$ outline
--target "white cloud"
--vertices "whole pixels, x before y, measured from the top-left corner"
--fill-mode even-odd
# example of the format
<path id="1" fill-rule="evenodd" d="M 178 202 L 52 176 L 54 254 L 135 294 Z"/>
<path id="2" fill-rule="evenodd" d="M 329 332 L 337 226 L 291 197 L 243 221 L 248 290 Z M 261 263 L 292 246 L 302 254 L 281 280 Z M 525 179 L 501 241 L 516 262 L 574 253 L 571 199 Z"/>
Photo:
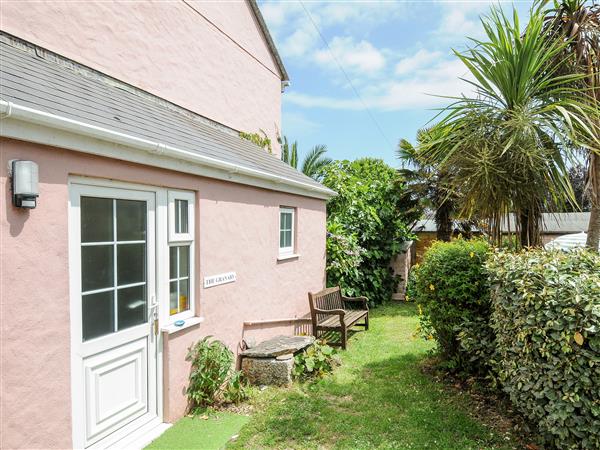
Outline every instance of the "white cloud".
<path id="1" fill-rule="evenodd" d="M 361 97 L 366 105 L 371 109 L 383 111 L 394 111 L 418 108 L 430 108 L 437 107 L 447 104 L 449 100 L 441 96 L 458 96 L 462 93 L 472 90 L 470 86 L 458 77 L 467 78 L 467 70 L 459 60 L 454 59 L 450 60 L 444 59 L 429 67 L 416 70 L 407 77 L 383 82 L 372 85 L 361 92 Z M 306 108 L 340 109 L 351 110 L 360 110 L 364 108 L 363 102 L 355 96 L 344 98 L 340 98 L 324 96 L 314 96 L 293 92 L 285 93 L 284 101 Z"/>
<path id="2" fill-rule="evenodd" d="M 350 37 L 340 37 L 338 36 L 333 38 L 329 44 L 331 51 L 327 48 L 321 49 L 315 52 L 314 57 L 316 62 L 324 66 L 329 66 L 339 70 L 334 60 L 334 56 L 344 69 L 358 72 L 362 75 L 371 75 L 383 69 L 386 63 L 384 55 L 368 41 L 364 40 L 356 42 Z"/>
<path id="3" fill-rule="evenodd" d="M 283 55 L 287 58 L 294 58 L 305 57 L 309 52 L 312 53 L 319 42 L 319 36 L 311 25 L 305 22 L 303 26 L 299 27 L 281 43 L 280 48 Z"/>
<path id="4" fill-rule="evenodd" d="M 395 67 L 395 75 L 405 75 L 415 71 L 415 70 L 420 69 L 427 65 L 431 65 L 442 58 L 442 53 L 438 51 L 431 51 L 424 49 L 422 49 L 417 51 L 414 55 L 404 58 L 397 63 Z"/>
<path id="5" fill-rule="evenodd" d="M 384 22 L 389 21 L 408 9 L 404 3 L 384 1 L 355 1 L 351 2 L 327 1 L 313 1 L 302 3 L 298 1 L 283 1 L 279 2 L 267 1 L 260 2 L 260 8 L 284 60 L 293 60 L 301 64 L 313 62 L 317 53 L 320 60 L 326 59 L 322 52 L 324 45 L 319 35 L 319 31 L 325 34 L 333 28 L 337 28 L 334 34 L 346 36 L 360 30 L 362 34 Z M 380 64 L 383 56 L 374 54 L 377 50 L 369 43 L 357 43 L 357 50 L 363 52 L 363 56 L 371 58 L 366 64 L 370 66 Z M 334 45 L 336 38 L 328 38 L 330 45 Z M 311 55 L 307 61 L 306 55 Z M 345 41 L 340 43 L 348 45 Z"/>
<path id="6" fill-rule="evenodd" d="M 388 0 L 381 0 L 377 1 L 369 0 L 363 1 L 339 1 L 311 2 L 311 15 L 316 15 L 320 17 L 323 24 L 327 25 L 340 24 L 348 24 L 352 22 L 358 22 L 363 30 L 377 25 L 392 20 L 402 14 L 405 15 L 409 9 L 409 5 L 402 2 L 392 2 Z"/>

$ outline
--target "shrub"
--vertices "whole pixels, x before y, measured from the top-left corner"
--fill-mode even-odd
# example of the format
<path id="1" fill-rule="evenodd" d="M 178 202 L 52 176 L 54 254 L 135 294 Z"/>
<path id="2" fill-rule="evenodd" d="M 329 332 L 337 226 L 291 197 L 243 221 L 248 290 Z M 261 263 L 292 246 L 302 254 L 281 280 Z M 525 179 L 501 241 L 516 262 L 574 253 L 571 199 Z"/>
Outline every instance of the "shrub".
<path id="1" fill-rule="evenodd" d="M 356 292 L 354 287 L 358 286 L 358 282 L 360 278 L 360 267 L 362 259 L 363 248 L 359 246 L 356 235 L 347 233 L 342 224 L 335 220 L 333 220 L 327 224 L 327 238 L 326 243 L 327 259 L 326 272 L 329 285 L 336 285 L 343 286 L 345 290 L 345 294 L 351 296 L 358 296 L 363 294 Z"/>
<path id="2" fill-rule="evenodd" d="M 327 282 L 329 286 L 341 285 L 345 295 L 365 295 L 374 303 L 381 303 L 391 299 L 400 278 L 393 275 L 390 265 L 393 256 L 399 253 L 402 242 L 412 237 L 407 229 L 404 215 L 406 211 L 406 188 L 396 170 L 378 159 L 365 158 L 354 161 L 334 161 L 322 169 L 322 183 L 339 193 L 327 203 L 329 236 L 328 241 L 328 273 Z M 348 258 L 349 254 L 359 250 L 360 260 Z M 353 271 L 358 263 L 358 275 Z"/>
<path id="3" fill-rule="evenodd" d="M 211 340 L 211 336 L 207 336 L 198 342 L 188 350 L 187 360 L 191 362 L 190 380 L 187 392 L 192 407 L 202 407 L 212 405 L 221 401 L 238 403 L 246 397 L 246 393 L 241 372 L 233 370 L 233 353 L 221 342 L 217 340 Z"/>
<path id="4" fill-rule="evenodd" d="M 295 356 L 294 360 L 293 377 L 302 379 L 314 377 L 321 378 L 327 374 L 332 372 L 335 366 L 339 364 L 337 352 L 323 341 L 316 341 L 312 346 Z"/>
<path id="5" fill-rule="evenodd" d="M 488 263 L 491 282 L 493 307 L 491 324 L 496 334 L 498 357 L 498 375 L 504 391 L 508 393 L 513 404 L 527 417 L 536 423 L 551 445 L 561 449 L 585 449 L 600 448 L 600 256 L 584 251 L 570 253 L 532 251 L 516 254 L 501 252 L 493 256 Z"/>
<path id="6" fill-rule="evenodd" d="M 417 302 L 421 310 L 421 330 L 424 335 L 437 341 L 440 352 L 449 368 L 459 370 L 487 372 L 494 350 L 493 334 L 488 322 L 490 311 L 490 300 L 488 283 L 484 264 L 490 252 L 490 246 L 483 240 L 468 240 L 458 239 L 451 242 L 434 242 L 424 255 L 421 264 L 413 268 L 408 287 L 409 298 Z"/>

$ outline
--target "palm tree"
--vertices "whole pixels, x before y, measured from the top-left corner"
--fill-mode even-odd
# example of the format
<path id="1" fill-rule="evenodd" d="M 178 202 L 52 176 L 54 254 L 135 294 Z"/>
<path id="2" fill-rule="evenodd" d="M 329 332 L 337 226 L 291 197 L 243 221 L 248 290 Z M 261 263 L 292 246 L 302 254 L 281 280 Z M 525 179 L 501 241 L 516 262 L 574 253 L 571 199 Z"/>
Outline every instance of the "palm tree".
<path id="1" fill-rule="evenodd" d="M 315 145 L 306 155 L 302 163 L 301 171 L 306 175 L 312 178 L 317 179 L 321 178 L 321 169 L 332 162 L 332 159 L 324 156 L 327 151 L 326 145 Z"/>
<path id="2" fill-rule="evenodd" d="M 298 161 L 298 145 L 297 140 L 290 144 L 288 140 L 287 136 L 283 136 L 282 140 L 280 139 L 282 149 L 281 158 L 284 162 L 297 169 Z"/>
<path id="3" fill-rule="evenodd" d="M 556 39 L 567 44 L 556 60 L 556 63 L 564 73 L 582 74 L 583 78 L 577 81 L 584 90 L 584 98 L 597 112 L 595 119 L 596 128 L 595 133 L 595 141 L 590 142 L 588 149 L 588 189 L 592 205 L 588 231 L 587 246 L 594 249 L 599 248 L 600 238 L 600 147 L 598 143 L 600 139 L 600 63 L 600 4 L 588 5 L 585 0 L 564 0 L 560 2 L 554 1 L 554 7 L 547 12 L 545 24 L 546 36 L 552 40 Z"/>
<path id="4" fill-rule="evenodd" d="M 472 40 L 474 45 L 464 53 L 454 52 L 475 79 L 469 82 L 475 89 L 474 95 L 458 97 L 447 109 L 440 125 L 449 131 L 443 136 L 443 146 L 439 142 L 424 146 L 422 153 L 427 160 L 452 176 L 453 190 L 462 194 L 460 215 L 467 218 L 475 216 L 487 219 L 490 225 L 491 236 L 498 245 L 502 239 L 502 224 L 509 213 L 515 212 L 516 223 L 511 225 L 519 235 L 521 246 L 541 246 L 540 230 L 543 210 L 553 210 L 575 200 L 568 178 L 568 170 L 560 144 L 567 139 L 575 140 L 573 129 L 575 125 L 587 130 L 589 106 L 580 101 L 571 84 L 580 76 L 560 74 L 551 63 L 564 48 L 564 44 L 545 39 L 543 32 L 544 18 L 540 7 L 532 7 L 530 20 L 522 34 L 517 13 L 513 8 L 512 20 L 499 8 L 493 7 L 489 16 L 481 18 L 487 41 Z"/>
<path id="5" fill-rule="evenodd" d="M 442 130 L 438 127 L 434 126 L 417 130 L 417 145 L 413 146 L 408 140 L 401 139 L 398 146 L 397 155 L 402 162 L 402 168 L 399 172 L 407 182 L 407 186 L 413 197 L 421 203 L 423 207 L 434 211 L 436 227 L 436 240 L 450 241 L 453 230 L 453 223 L 452 216 L 456 207 L 454 198 L 448 187 L 448 175 L 422 158 L 420 154 L 421 149 L 439 140 Z"/>
<path id="6" fill-rule="evenodd" d="M 321 169 L 325 166 L 332 162 L 332 159 L 324 156 L 327 151 L 326 145 L 316 145 L 305 156 L 301 166 L 301 172 L 318 181 L 321 177 Z M 284 137 L 280 140 L 282 148 L 281 159 L 288 164 L 298 170 L 299 157 L 298 159 L 298 145 L 297 140 L 290 144 L 287 137 L 283 136 Z"/>

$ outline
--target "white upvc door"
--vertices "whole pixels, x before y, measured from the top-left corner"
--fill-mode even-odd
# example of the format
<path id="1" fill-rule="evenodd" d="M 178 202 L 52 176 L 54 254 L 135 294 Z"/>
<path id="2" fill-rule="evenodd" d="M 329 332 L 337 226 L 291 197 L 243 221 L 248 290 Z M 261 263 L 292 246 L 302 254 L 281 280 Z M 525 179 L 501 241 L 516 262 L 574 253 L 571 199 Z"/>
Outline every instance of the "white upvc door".
<path id="1" fill-rule="evenodd" d="M 157 330 L 158 307 L 156 281 L 156 192 L 72 183 L 70 187 L 70 243 L 72 362 L 73 428 L 73 443 L 76 448 L 103 447 L 112 444 L 159 418 L 157 368 L 158 335 Z"/>

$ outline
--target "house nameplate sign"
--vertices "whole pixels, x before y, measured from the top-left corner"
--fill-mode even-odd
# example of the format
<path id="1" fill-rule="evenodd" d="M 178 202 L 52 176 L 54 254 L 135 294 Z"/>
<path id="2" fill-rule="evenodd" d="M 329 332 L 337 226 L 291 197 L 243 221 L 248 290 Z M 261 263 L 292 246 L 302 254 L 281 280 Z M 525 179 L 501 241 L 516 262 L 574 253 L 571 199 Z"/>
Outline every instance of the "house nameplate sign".
<path id="1" fill-rule="evenodd" d="M 208 288 L 223 284 L 235 282 L 236 280 L 236 272 L 229 272 L 205 277 L 204 278 L 204 288 Z"/>

